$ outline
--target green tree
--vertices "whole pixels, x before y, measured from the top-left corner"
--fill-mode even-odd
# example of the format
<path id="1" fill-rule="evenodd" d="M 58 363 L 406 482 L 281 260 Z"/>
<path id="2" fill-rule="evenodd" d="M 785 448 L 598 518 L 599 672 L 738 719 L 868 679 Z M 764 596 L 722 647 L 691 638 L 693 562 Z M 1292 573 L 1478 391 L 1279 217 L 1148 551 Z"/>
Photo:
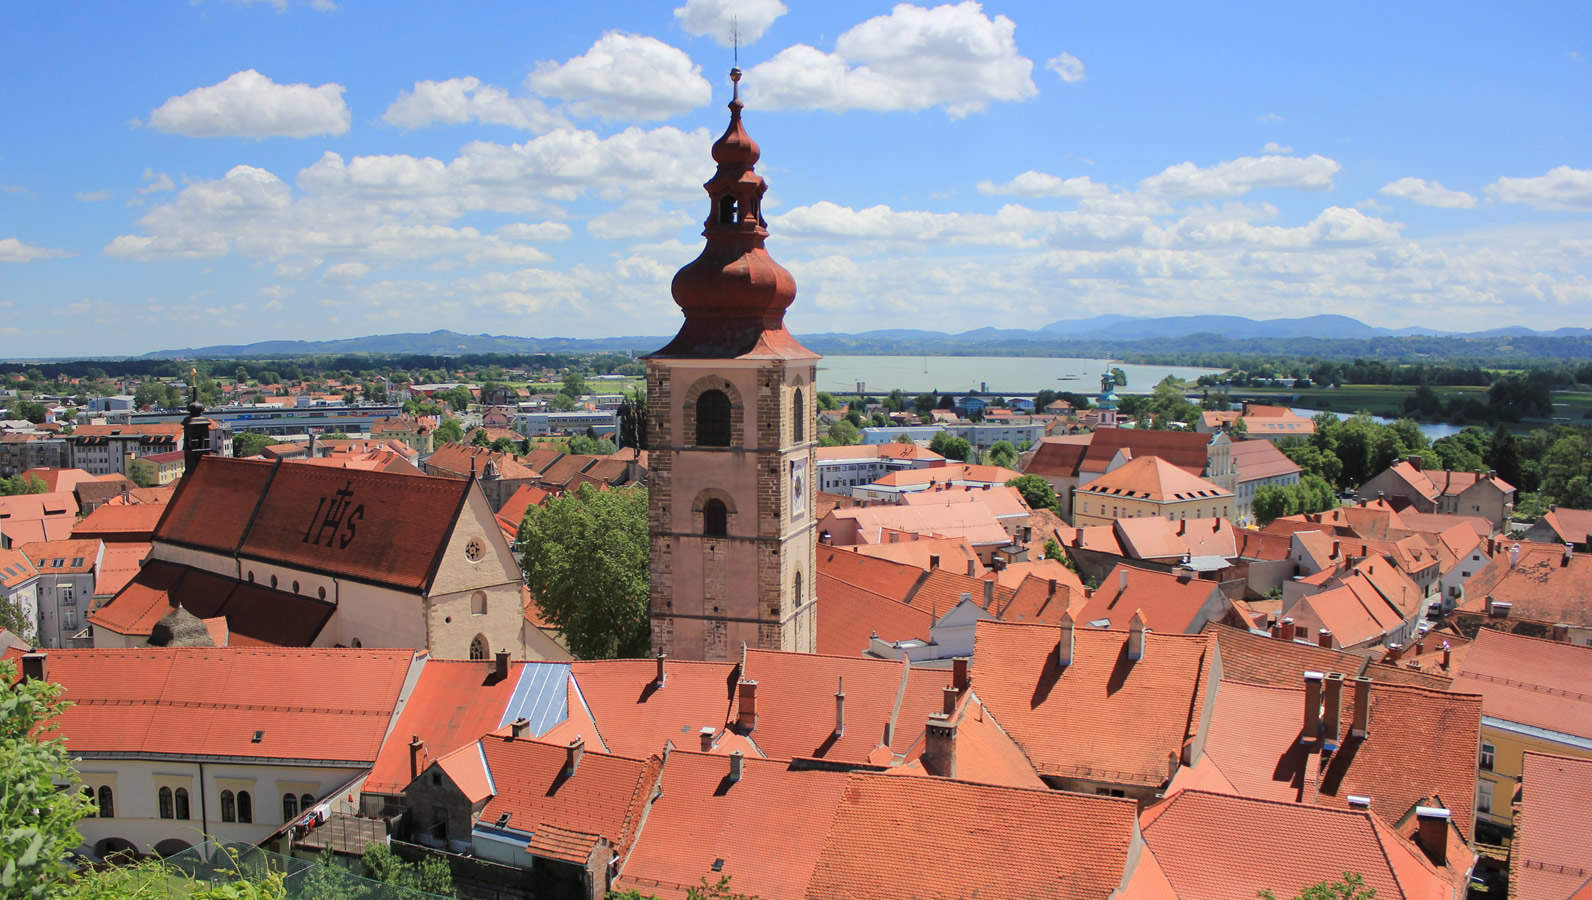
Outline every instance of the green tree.
<path id="1" fill-rule="evenodd" d="M 647 492 L 640 487 L 600 491 L 585 483 L 575 493 L 549 499 L 544 506 L 530 508 L 517 536 L 525 550 L 522 563 L 528 585 L 543 615 L 563 633 L 570 651 L 582 659 L 647 656 L 650 642 L 649 592 L 650 588 Z"/>
<path id="2" fill-rule="evenodd" d="M 594 438 L 584 435 L 575 435 L 568 440 L 568 452 L 572 454 L 580 454 L 589 455 L 598 454 L 605 455 L 614 453 L 616 448 L 612 442 L 604 438 Z"/>
<path id="3" fill-rule="evenodd" d="M 58 717 L 68 705 L 60 699 L 64 687 L 35 679 L 18 679 L 15 664 L 0 660 L 0 759 L 6 763 L 0 767 L 0 898 L 41 898 L 50 895 L 68 873 L 67 853 L 83 842 L 75 824 L 89 812 L 89 802 L 75 789 L 58 790 L 57 784 L 69 785 L 76 780 L 72 760 L 58 731 Z"/>
<path id="4" fill-rule="evenodd" d="M 433 434 L 434 441 L 438 444 L 459 442 L 463 440 L 463 433 L 461 425 L 457 419 L 444 416 Z"/>
<path id="5" fill-rule="evenodd" d="M 491 448 L 494 452 L 510 454 L 514 453 L 516 449 L 516 442 L 508 437 L 500 437 L 491 442 Z"/>
<path id="6" fill-rule="evenodd" d="M 827 411 L 837 409 L 837 403 L 833 395 L 827 392 L 820 391 L 816 396 L 817 409 Z"/>
<path id="7" fill-rule="evenodd" d="M 648 449 L 647 391 L 644 387 L 636 387 L 625 396 L 618 410 L 619 428 L 619 442 L 621 446 L 634 449 Z"/>
<path id="8" fill-rule="evenodd" d="M 478 428 L 473 430 L 470 439 L 471 445 L 481 447 L 489 447 L 491 442 L 488 438 L 484 428 Z"/>
<path id="9" fill-rule="evenodd" d="M 234 435 L 232 444 L 234 457 L 250 457 L 259 455 L 265 447 L 276 442 L 269 436 L 251 432 L 239 432 Z"/>
<path id="10" fill-rule="evenodd" d="M 1018 453 L 1013 445 L 1008 441 L 998 441 L 991 447 L 988 458 L 990 464 L 1014 470 L 1019 461 Z"/>
<path id="11" fill-rule="evenodd" d="M 139 384 L 134 393 L 134 407 L 140 409 L 164 406 L 166 402 L 167 390 L 166 385 L 153 381 L 146 381 Z"/>
<path id="12" fill-rule="evenodd" d="M 1043 478 L 1037 475 L 1023 475 L 1006 481 L 1006 485 L 1016 488 L 1030 508 L 1057 510 L 1057 498 L 1053 487 Z M 1046 555 L 1049 556 L 1048 549 Z"/>
<path id="13" fill-rule="evenodd" d="M 1128 383 L 1125 371 L 1118 367 L 1112 367 L 1110 371 L 1111 378 L 1114 385 L 1120 387 L 1125 387 Z"/>
<path id="14" fill-rule="evenodd" d="M 577 398 L 571 395 L 560 393 L 547 402 L 547 407 L 551 410 L 565 412 L 575 410 L 577 403 Z"/>
<path id="15" fill-rule="evenodd" d="M 461 412 L 467 410 L 473 399 L 469 388 L 463 385 L 455 385 L 454 387 L 436 394 L 434 398 L 446 402 L 454 411 Z"/>
<path id="16" fill-rule="evenodd" d="M 1293 514 L 1290 507 L 1293 498 L 1286 487 L 1278 485 L 1264 485 L 1256 490 L 1252 503 L 1255 518 L 1263 526 L 1269 524 L 1276 519 Z"/>
<path id="17" fill-rule="evenodd" d="M 0 496 L 11 496 L 25 494 L 35 494 L 48 492 L 48 485 L 36 476 L 24 476 L 20 473 L 8 478 L 0 478 Z"/>
<path id="18" fill-rule="evenodd" d="M 843 419 L 836 422 L 829 427 L 827 436 L 830 445 L 853 445 L 861 443 L 862 437 L 860 430 L 857 426 L 848 420 Z"/>
<path id="19" fill-rule="evenodd" d="M 589 387 L 583 375 L 578 370 L 570 370 L 563 375 L 562 384 L 559 391 L 560 395 L 572 398 L 578 398 L 590 393 Z"/>
<path id="20" fill-rule="evenodd" d="M 912 405 L 913 410 L 920 416 L 927 416 L 935 409 L 938 402 L 938 396 L 937 392 L 929 392 L 918 395 L 913 398 Z"/>
<path id="21" fill-rule="evenodd" d="M 1512 433 L 1504 426 L 1500 424 L 1495 431 L 1485 457 L 1488 467 L 1496 470 L 1501 479 L 1518 489 L 1523 489 L 1522 468 L 1518 445 Z"/>
<path id="22" fill-rule="evenodd" d="M 1341 880 L 1333 881 L 1323 881 L 1304 888 L 1293 900 L 1373 900 L 1376 895 L 1375 889 L 1365 887 L 1362 876 L 1357 873 L 1344 872 Z M 1261 889 L 1256 895 L 1264 900 L 1276 900 L 1276 896 L 1270 889 Z"/>
<path id="23" fill-rule="evenodd" d="M 1230 429 L 1232 437 L 1237 440 L 1244 440 L 1248 438 L 1249 432 L 1246 420 L 1242 417 L 1238 417 L 1234 422 Z"/>

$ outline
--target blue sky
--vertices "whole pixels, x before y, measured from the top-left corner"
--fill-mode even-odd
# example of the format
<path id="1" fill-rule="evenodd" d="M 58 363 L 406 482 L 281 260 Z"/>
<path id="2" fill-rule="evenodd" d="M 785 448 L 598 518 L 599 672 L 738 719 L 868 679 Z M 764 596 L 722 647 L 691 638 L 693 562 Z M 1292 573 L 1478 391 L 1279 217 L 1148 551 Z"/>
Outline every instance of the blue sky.
<path id="1" fill-rule="evenodd" d="M 0 74 L 12 85 L 0 129 L 0 334 L 7 356 L 109 355 L 205 344 L 435 330 L 577 337 L 671 333 L 679 321 L 668 279 L 699 251 L 710 146 L 726 123 L 729 20 L 739 21 L 747 128 L 762 146 L 773 255 L 795 273 L 800 291 L 787 320 L 796 331 L 1020 327 L 1104 313 L 1287 316 L 1341 312 L 1377 325 L 1453 328 L 1592 326 L 1592 8 L 1584 4 L 1299 4 L 811 3 L 789 0 L 669 0 L 646 3 L 200 2 L 6 4 L 0 15 Z"/>

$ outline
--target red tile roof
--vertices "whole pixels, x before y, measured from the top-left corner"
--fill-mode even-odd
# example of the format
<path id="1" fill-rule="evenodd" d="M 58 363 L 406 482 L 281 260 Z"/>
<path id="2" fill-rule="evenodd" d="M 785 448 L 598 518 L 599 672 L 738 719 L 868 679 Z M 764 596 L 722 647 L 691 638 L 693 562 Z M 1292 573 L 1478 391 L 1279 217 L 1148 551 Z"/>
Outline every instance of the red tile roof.
<path id="1" fill-rule="evenodd" d="M 1523 758 L 1520 807 L 1514 819 L 1515 829 L 1510 855 L 1510 894 L 1523 898 L 1561 898 L 1574 896 L 1592 877 L 1592 846 L 1585 838 L 1592 833 L 1592 760 L 1567 758 L 1526 751 Z"/>
<path id="2" fill-rule="evenodd" d="M 368 764 L 376 758 L 415 652 L 406 650 L 284 649 L 88 649 L 47 651 L 47 678 L 65 686 L 64 699 L 73 704 L 61 715 L 61 731 L 72 753 L 92 757 L 107 754 L 191 755 L 282 758 Z"/>
<path id="3" fill-rule="evenodd" d="M 1267 440 L 1246 440 L 1233 442 L 1230 451 L 1231 459 L 1237 473 L 1237 479 L 1240 484 L 1260 480 L 1300 474 L 1301 468 Z M 1253 424 L 1253 420 L 1247 420 L 1247 424 Z"/>
<path id="4" fill-rule="evenodd" d="M 462 747 L 473 747 L 478 738 L 497 729 L 526 662 L 511 662 L 508 679 L 496 679 L 494 661 L 427 660 L 364 786 L 367 792 L 398 795 L 410 781 L 410 738 L 418 736 L 424 744 L 424 760 L 440 758 Z"/>
<path id="5" fill-rule="evenodd" d="M 715 882 L 723 875 L 731 876 L 733 890 L 770 900 L 803 896 L 826 841 L 828 823 L 832 822 L 850 777 L 843 771 L 793 770 L 788 763 L 746 757 L 740 781 L 729 781 L 730 762 L 726 757 L 678 750 L 670 753 L 662 771 L 662 793 L 650 809 L 643 828 L 614 888 L 621 890 L 635 888 L 645 895 L 677 899 L 705 877 Z"/>
<path id="6" fill-rule="evenodd" d="M 1053 477 L 1076 477 L 1080 466 L 1089 449 L 1090 435 L 1057 438 L 1046 438 L 1040 441 L 1023 469 L 1024 473 Z"/>
<path id="7" fill-rule="evenodd" d="M 899 599 L 906 599 L 925 574 L 919 567 L 855 552 L 849 548 L 820 547 L 817 554 L 817 570 L 820 575 L 826 574 L 850 585 L 884 596 Z"/>
<path id="8" fill-rule="evenodd" d="M 656 686 L 656 660 L 632 660 L 577 661 L 571 664 L 571 672 L 603 742 L 613 752 L 638 758 L 662 751 L 666 742 L 695 750 L 701 727 L 723 728 L 735 680 L 733 663 L 703 662 L 670 659 L 665 662 L 665 681 L 661 687 Z"/>
<path id="9" fill-rule="evenodd" d="M 1104 472 L 1119 450 L 1127 448 L 1134 457 L 1155 456 L 1193 476 L 1201 476 L 1207 464 L 1209 436 L 1192 432 L 1142 430 L 1136 429 L 1106 428 L 1093 432 L 1087 452 L 1079 467 L 1082 472 Z"/>
<path id="10" fill-rule="evenodd" d="M 9 591 L 38 574 L 27 555 L 16 549 L 0 549 L 0 587 Z"/>
<path id="11" fill-rule="evenodd" d="M 152 547 L 150 543 L 123 542 L 106 544 L 96 576 L 94 590 L 95 597 L 111 598 L 136 576 Z"/>
<path id="12" fill-rule="evenodd" d="M 74 536 L 98 538 L 107 541 L 149 541 L 165 509 L 165 504 L 146 503 L 129 505 L 102 505 L 76 523 L 73 529 Z"/>
<path id="13" fill-rule="evenodd" d="M 1075 627 L 1074 663 L 1063 670 L 1057 664 L 1058 627 L 981 621 L 977 624 L 973 670 L 975 690 L 1043 775 L 1068 776 L 1119 783 L 1159 785 L 1169 778 L 1168 758 L 1181 756 L 1183 744 L 1197 725 L 1205 691 L 1211 638 L 1147 633 L 1144 656 L 1136 662 L 1126 659 L 1127 631 Z"/>
<path id="14" fill-rule="evenodd" d="M 1369 661 L 1362 656 L 1342 651 L 1322 648 L 1314 643 L 1287 641 L 1251 633 L 1247 630 L 1214 623 L 1207 623 L 1203 632 L 1213 635 L 1220 647 L 1224 679 L 1276 686 L 1297 687 L 1305 671 L 1338 672 L 1352 677 L 1361 674 Z"/>
<path id="15" fill-rule="evenodd" d="M 89 614 L 89 623 L 121 635 L 148 636 L 155 625 L 178 605 L 202 619 L 225 617 L 232 644 L 259 644 L 286 647 L 309 647 L 336 609 L 330 603 L 159 560 L 149 561 L 108 603 Z"/>
<path id="16" fill-rule="evenodd" d="M 919 609 L 895 599 L 853 585 L 820 571 L 816 583 L 816 596 L 818 604 L 817 652 L 821 654 L 857 655 L 866 650 L 872 637 L 893 641 L 928 637 L 934 619 L 927 608 Z"/>
<path id="17" fill-rule="evenodd" d="M 1592 627 L 1592 554 L 1576 553 L 1566 562 L 1562 545 L 1510 541 L 1499 543 L 1499 553 L 1465 584 L 1461 609 L 1487 613 L 1489 599 L 1513 604 L 1509 617 L 1548 624 L 1565 623 Z M 1518 562 L 1511 565 L 1512 548 L 1517 544 L 1523 549 Z"/>
<path id="18" fill-rule="evenodd" d="M 1004 485 L 1013 478 L 1020 477 L 1021 473 L 1004 467 L 958 463 L 944 466 L 918 469 L 904 469 L 891 472 L 876 480 L 875 484 L 898 487 L 907 487 L 915 485 L 965 483 Z"/>
<path id="19" fill-rule="evenodd" d="M 1221 592 L 1218 583 L 1195 578 L 1184 579 L 1169 573 L 1135 568 L 1119 563 L 1106 576 L 1074 618 L 1081 626 L 1104 620 L 1107 628 L 1125 629 L 1136 611 L 1142 615 L 1147 627 L 1164 634 L 1185 634 L 1200 630 L 1207 620 L 1200 612 L 1212 604 L 1212 597 Z"/>
<path id="20" fill-rule="evenodd" d="M 1592 692 L 1588 688 L 1587 674 L 1592 671 L 1592 648 L 1512 634 L 1482 627 L 1458 664 L 1455 674 L 1455 689 L 1481 694 L 1484 712 L 1491 717 L 1592 739 Z"/>
<path id="21" fill-rule="evenodd" d="M 248 460 L 225 460 L 208 455 L 201 458 L 197 466 L 181 480 L 156 531 L 156 537 L 161 540 L 226 554 L 232 554 L 242 541 L 253 513 L 275 470 L 273 463 Z"/>
<path id="22" fill-rule="evenodd" d="M 1103 497 L 1146 500 L 1167 503 L 1201 500 L 1232 499 L 1232 493 L 1159 457 L 1140 455 L 1078 488 L 1076 494 Z"/>
<path id="23" fill-rule="evenodd" d="M 94 480 L 94 476 L 85 470 L 78 468 L 58 468 L 39 467 L 27 469 L 20 473 L 23 479 L 38 479 L 45 484 L 48 492 L 72 492 L 78 483 Z"/>
<path id="24" fill-rule="evenodd" d="M 643 811 L 656 783 L 661 762 L 657 756 L 639 759 L 599 752 L 586 746 L 571 776 L 565 767 L 569 757 L 566 746 L 528 739 L 493 737 L 480 740 L 495 792 L 482 811 L 482 822 L 496 823 L 507 813 L 506 827 L 531 834 L 529 851 L 555 859 L 585 863 L 598 836 L 624 854 L 641 823 Z M 594 839 L 583 845 L 583 836 Z"/>
<path id="25" fill-rule="evenodd" d="M 1000 787 L 940 778 L 891 777 L 861 772 L 850 775 L 806 892 L 807 898 L 954 898 L 977 897 L 1028 898 L 1105 898 L 1123 885 L 1135 834 L 1136 803 L 1127 800 L 1034 789 Z"/>
<path id="26" fill-rule="evenodd" d="M 45 575 L 93 573 L 99 562 L 103 543 L 95 538 L 24 543 L 16 548 L 26 555 L 40 573 Z"/>
<path id="27" fill-rule="evenodd" d="M 966 572 L 969 562 L 974 563 L 975 574 L 983 575 L 984 568 L 975 551 L 965 538 L 937 538 L 913 535 L 911 540 L 903 540 L 893 543 L 853 545 L 845 549 L 849 552 L 910 565 L 919 570 L 926 571 L 934 567 L 938 556 L 938 566 L 959 572 Z"/>
<path id="28" fill-rule="evenodd" d="M 1367 739 L 1349 738 L 1354 706 L 1355 684 L 1346 680 L 1341 692 L 1339 737 L 1342 747 L 1325 766 L 1312 770 L 1300 741 L 1306 697 L 1301 674 L 1297 687 L 1267 686 L 1223 680 L 1210 724 L 1202 764 L 1211 763 L 1245 796 L 1309 803 L 1342 808 L 1350 795 L 1370 796 L 1373 810 L 1389 821 L 1398 821 L 1421 800 L 1437 794 L 1450 804 L 1454 822 L 1467 837 L 1473 835 L 1476 752 L 1480 739 L 1481 700 L 1479 696 L 1372 682 Z"/>

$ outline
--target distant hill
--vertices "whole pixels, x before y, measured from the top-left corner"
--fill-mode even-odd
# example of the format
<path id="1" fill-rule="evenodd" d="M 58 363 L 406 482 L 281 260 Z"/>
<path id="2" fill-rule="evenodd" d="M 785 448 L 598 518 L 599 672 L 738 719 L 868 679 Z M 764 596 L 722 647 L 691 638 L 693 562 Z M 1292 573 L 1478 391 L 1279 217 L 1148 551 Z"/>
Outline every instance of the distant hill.
<path id="1" fill-rule="evenodd" d="M 1085 319 L 1056 321 L 1042 327 L 1039 331 L 1073 339 L 1113 338 L 1119 340 L 1173 338 L 1197 334 L 1212 334 L 1234 339 L 1274 338 L 1355 339 L 1395 336 L 1505 337 L 1512 336 L 1584 336 L 1592 334 L 1592 328 L 1561 328 L 1551 332 L 1540 332 L 1520 326 L 1470 333 L 1443 331 L 1420 327 L 1390 329 L 1371 326 L 1349 316 L 1333 315 L 1257 320 L 1242 316 L 1208 315 L 1153 317 L 1135 317 L 1120 315 L 1104 315 Z"/>

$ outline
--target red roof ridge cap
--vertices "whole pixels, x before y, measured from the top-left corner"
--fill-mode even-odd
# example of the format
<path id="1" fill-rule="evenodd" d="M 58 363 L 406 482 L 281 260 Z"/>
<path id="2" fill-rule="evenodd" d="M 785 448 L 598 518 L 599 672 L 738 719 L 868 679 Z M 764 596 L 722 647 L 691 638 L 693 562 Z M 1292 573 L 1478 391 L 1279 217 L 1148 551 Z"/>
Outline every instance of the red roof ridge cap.
<path id="1" fill-rule="evenodd" d="M 747 647 L 745 651 L 748 654 L 756 653 L 790 657 L 839 659 L 839 660 L 863 662 L 867 663 L 898 664 L 898 660 L 836 654 L 807 653 L 798 651 L 777 650 L 769 648 L 759 648 Z M 949 676 L 950 670 L 939 670 L 932 671 L 943 671 Z"/>
<path id="2" fill-rule="evenodd" d="M 528 743 L 559 750 L 567 750 L 568 742 L 547 741 L 540 738 L 524 735 L 516 737 L 509 735 L 504 735 L 501 740 L 505 743 Z M 588 755 L 599 756 L 623 760 L 628 762 L 645 763 L 659 755 L 655 753 L 644 757 L 634 757 L 598 748 L 588 748 L 584 752 Z M 492 736 L 503 729 L 495 729 L 478 739 L 477 743 L 483 742 L 486 736 Z M 467 744 L 464 748 L 473 748 L 474 744 Z"/>

